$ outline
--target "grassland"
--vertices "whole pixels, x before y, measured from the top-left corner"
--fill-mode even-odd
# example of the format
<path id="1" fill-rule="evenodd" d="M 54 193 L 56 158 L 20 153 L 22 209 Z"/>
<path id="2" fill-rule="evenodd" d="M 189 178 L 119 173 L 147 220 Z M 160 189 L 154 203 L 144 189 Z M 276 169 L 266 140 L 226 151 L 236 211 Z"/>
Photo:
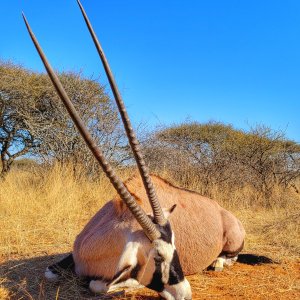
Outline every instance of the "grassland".
<path id="1" fill-rule="evenodd" d="M 84 176 L 75 176 L 72 167 L 63 168 L 58 165 L 48 169 L 36 168 L 29 170 L 13 170 L 0 185 L 0 299 L 99 299 L 80 286 L 74 277 L 66 274 L 65 281 L 58 284 L 51 284 L 44 281 L 42 273 L 48 264 L 58 260 L 63 254 L 71 251 L 74 238 L 89 219 L 105 202 L 112 198 L 114 192 L 106 178 L 101 177 L 96 181 Z M 215 199 L 222 199 L 220 203 L 235 213 L 244 224 L 247 234 L 244 252 L 267 256 L 278 262 L 274 264 L 253 266 L 238 263 L 220 273 L 206 271 L 200 274 L 189 277 L 193 291 L 194 299 L 300 299 L 300 197 L 296 193 L 279 190 L 274 192 L 274 205 L 268 208 L 252 205 L 255 198 L 255 192 L 246 188 L 242 191 L 231 194 L 229 190 L 220 190 L 216 187 L 212 194 Z M 140 291 L 111 296 L 117 299 L 158 299 L 157 295 L 148 290 L 144 289 Z M 191 179 L 189 188 L 200 190 L 201 183 Z M 126 178 L 129 174 L 123 171 L 121 177 Z M 81 174 L 80 169 L 75 174 Z M 169 177 L 166 172 L 163 177 Z"/>

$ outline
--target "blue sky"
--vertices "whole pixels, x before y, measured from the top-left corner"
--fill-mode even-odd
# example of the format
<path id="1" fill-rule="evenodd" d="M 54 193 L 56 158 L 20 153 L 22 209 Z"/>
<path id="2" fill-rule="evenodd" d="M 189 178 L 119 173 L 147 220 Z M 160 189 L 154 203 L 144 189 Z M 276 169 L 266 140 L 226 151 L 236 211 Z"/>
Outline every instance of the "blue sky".
<path id="1" fill-rule="evenodd" d="M 101 42 L 134 123 L 145 122 L 151 125 L 177 123 L 188 119 L 203 122 L 214 120 L 232 124 L 236 128 L 248 129 L 258 124 L 264 124 L 276 130 L 284 130 L 288 138 L 300 142 L 300 1 L 296 0 L 233 1 L 169 0 L 100 0 L 96 1 L 82 0 L 83 5 Z M 33 70 L 44 71 L 43 67 L 25 29 L 20 11 L 24 12 L 50 61 L 57 70 L 83 70 L 87 76 L 100 77 L 102 83 L 107 84 L 101 64 L 75 0 L 53 1 L 23 0 L 1 1 L 0 14 L 0 58 L 9 59 Z"/>

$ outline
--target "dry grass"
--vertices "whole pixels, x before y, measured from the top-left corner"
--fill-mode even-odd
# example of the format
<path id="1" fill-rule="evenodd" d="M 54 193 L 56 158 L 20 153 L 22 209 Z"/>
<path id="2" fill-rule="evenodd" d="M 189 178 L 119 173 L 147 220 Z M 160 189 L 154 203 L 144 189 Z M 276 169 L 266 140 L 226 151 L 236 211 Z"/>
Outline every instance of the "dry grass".
<path id="1" fill-rule="evenodd" d="M 63 168 L 56 166 L 45 173 L 39 170 L 34 174 L 22 171 L 15 171 L 9 175 L 4 182 L 0 183 L 0 212 L 1 216 L 0 239 L 0 255 L 10 259 L 16 256 L 29 256 L 33 253 L 40 254 L 69 251 L 75 236 L 83 225 L 104 202 L 111 197 L 113 191 L 109 183 L 105 178 L 101 178 L 97 181 L 89 181 L 85 178 L 75 178 L 72 168 Z"/>
<path id="2" fill-rule="evenodd" d="M 97 299 L 78 283 L 77 279 L 67 274 L 64 282 L 57 284 L 50 284 L 45 282 L 42 277 L 43 271 L 48 264 L 58 260 L 63 254 L 70 251 L 75 237 L 86 222 L 114 193 L 108 181 L 102 177 L 97 181 L 92 181 L 85 177 L 75 177 L 72 167 L 64 168 L 56 166 L 49 170 L 30 172 L 14 170 L 0 185 L 0 264 L 0 299 Z M 227 201 L 222 204 L 230 208 L 242 221 L 245 226 L 247 233 L 245 252 L 269 256 L 280 263 L 275 265 L 253 266 L 238 264 L 220 273 L 206 272 L 189 278 L 192 284 L 194 299 L 214 299 L 218 298 L 227 299 L 295 299 L 300 297 L 300 263 L 299 259 L 300 247 L 300 201 L 297 195 L 286 194 L 282 206 L 277 203 L 272 209 L 252 209 L 247 201 L 243 203 L 238 200 L 247 197 L 247 189 L 239 194 L 232 195 L 231 201 Z M 156 299 L 158 295 L 148 290 L 144 289 L 135 292 L 111 296 L 120 299 Z M 222 199 L 222 194 L 227 192 L 215 189 L 214 194 L 216 199 Z M 196 188 L 198 183 L 191 179 L 191 187 Z"/>

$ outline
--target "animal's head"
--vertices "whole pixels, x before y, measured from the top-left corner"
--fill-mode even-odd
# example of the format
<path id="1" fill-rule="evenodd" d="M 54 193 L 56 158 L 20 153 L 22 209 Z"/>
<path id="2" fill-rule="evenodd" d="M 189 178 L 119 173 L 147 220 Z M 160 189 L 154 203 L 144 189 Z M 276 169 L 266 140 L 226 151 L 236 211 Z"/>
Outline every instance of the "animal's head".
<path id="1" fill-rule="evenodd" d="M 144 234 L 148 239 L 147 243 L 140 243 L 134 240 L 128 242 L 120 260 L 120 267 L 122 264 L 122 259 L 132 258 L 136 263 L 131 263 L 120 269 L 112 280 L 110 284 L 114 284 L 118 281 L 134 277 L 142 284 L 147 286 L 152 289 L 158 291 L 165 299 L 177 299 L 175 300 L 191 299 L 191 290 L 188 281 L 185 279 L 174 242 L 174 234 L 168 221 L 164 214 L 156 195 L 156 193 L 140 150 L 139 145 L 134 133 L 123 102 L 104 53 L 80 2 L 77 0 L 102 62 L 115 98 L 129 141 L 131 147 L 141 175 L 146 192 L 153 211 L 153 218 L 150 218 L 137 203 L 124 184 L 117 176 L 112 168 L 92 138 L 86 127 L 79 116 L 58 78 L 49 64 L 24 15 L 23 16 L 28 30 L 34 44 L 44 64 L 50 78 L 60 97 L 83 138 L 105 173 L 124 202 L 142 228 Z"/>
<path id="2" fill-rule="evenodd" d="M 107 289 L 112 288 L 121 282 L 132 279 L 149 288 L 158 292 L 164 299 L 191 299 L 191 290 L 190 285 L 184 276 L 177 251 L 175 245 L 175 237 L 168 219 L 164 225 L 155 224 L 159 234 L 157 238 L 151 241 L 140 232 L 136 232 L 128 235 L 128 239 L 125 247 L 123 250 L 118 266 L 117 272 L 112 281 L 108 283 Z M 164 212 L 166 219 L 174 209 L 176 205 Z M 154 217 L 150 217 L 153 222 L 155 222 Z"/>
<path id="3" fill-rule="evenodd" d="M 145 268 L 152 276 L 150 283 L 146 283 L 148 287 L 155 290 L 160 293 L 161 296 L 166 299 L 192 299 L 192 296 L 190 284 L 184 276 L 177 251 L 175 247 L 175 236 L 168 221 L 165 225 L 158 227 L 161 234 L 161 237 L 153 242 L 153 249 L 151 252 L 151 262 L 149 262 L 150 267 Z M 154 265 L 154 272 L 152 271 Z"/>

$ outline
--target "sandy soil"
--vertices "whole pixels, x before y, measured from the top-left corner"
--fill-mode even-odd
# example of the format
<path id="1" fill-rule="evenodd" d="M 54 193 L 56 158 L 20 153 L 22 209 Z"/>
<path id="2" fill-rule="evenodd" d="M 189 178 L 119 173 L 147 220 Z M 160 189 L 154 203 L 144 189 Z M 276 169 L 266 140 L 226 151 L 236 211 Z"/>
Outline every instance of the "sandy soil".
<path id="1" fill-rule="evenodd" d="M 205 271 L 201 274 L 190 276 L 188 278 L 191 284 L 193 292 L 193 299 L 300 299 L 300 259 L 277 263 L 260 265 L 250 265 L 239 263 L 227 268 L 223 272 Z M 45 282 L 42 276 L 44 268 L 48 263 L 59 259 L 59 256 L 45 256 L 41 257 L 24 259 L 17 259 L 7 262 L 2 263 L 0 269 L 0 299 L 105 299 L 137 299 L 142 300 L 159 299 L 157 294 L 147 289 L 143 289 L 126 293 L 122 292 L 105 297 L 92 295 L 84 288 L 80 286 L 75 278 L 71 276 L 66 276 L 63 282 L 52 284 Z"/>

